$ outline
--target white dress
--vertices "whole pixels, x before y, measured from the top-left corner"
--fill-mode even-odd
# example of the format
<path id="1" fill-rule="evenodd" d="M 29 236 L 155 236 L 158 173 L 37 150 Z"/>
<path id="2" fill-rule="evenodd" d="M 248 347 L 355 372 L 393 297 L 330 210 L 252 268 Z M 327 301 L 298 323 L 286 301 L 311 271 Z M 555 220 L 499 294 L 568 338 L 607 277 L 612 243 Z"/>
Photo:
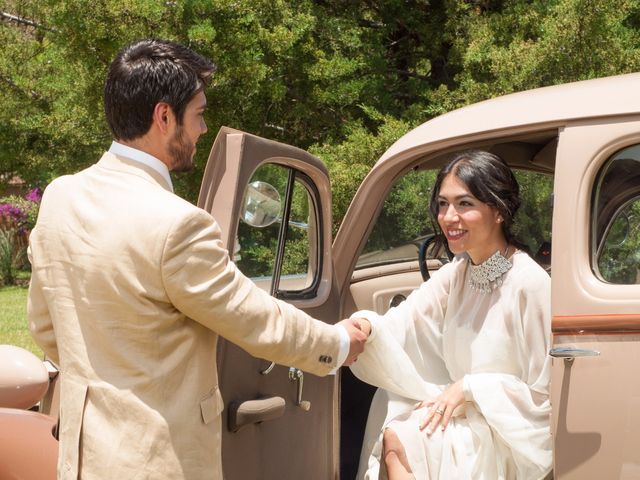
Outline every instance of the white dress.
<path id="1" fill-rule="evenodd" d="M 366 311 L 356 312 L 351 318 L 364 317 L 371 321 L 373 330 L 364 352 L 350 368 L 359 379 L 382 388 L 374 396 L 369 415 L 357 478 L 378 479 L 383 427 L 392 427 L 403 444 L 416 479 L 488 479 L 515 479 L 522 480 L 543 478 L 551 471 L 552 461 L 549 391 L 550 361 L 547 354 L 550 340 L 550 276 L 525 253 L 518 252 L 511 257 L 514 266 L 504 274 L 502 284 L 490 293 L 477 292 L 469 286 L 469 262 L 464 255 L 445 265 L 401 304 L 382 316 Z M 428 411 L 414 408 L 417 402 L 434 400 L 446 387 L 461 379 L 467 403 L 456 411 L 444 433 L 437 429 L 431 437 L 417 427 Z"/>

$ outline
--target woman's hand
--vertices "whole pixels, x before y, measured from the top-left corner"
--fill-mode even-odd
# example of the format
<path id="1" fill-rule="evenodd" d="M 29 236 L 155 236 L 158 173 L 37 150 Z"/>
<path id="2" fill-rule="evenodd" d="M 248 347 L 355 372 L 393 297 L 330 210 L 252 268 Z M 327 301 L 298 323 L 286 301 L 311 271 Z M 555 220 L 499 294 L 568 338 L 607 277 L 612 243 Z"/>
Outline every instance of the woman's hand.
<path id="1" fill-rule="evenodd" d="M 421 430 L 427 429 L 427 434 L 431 435 L 439 425 L 442 431 L 445 430 L 454 411 L 459 406 L 464 404 L 465 400 L 462 385 L 462 378 L 446 388 L 445 391 L 432 402 L 421 402 L 417 408 L 428 408 L 429 411 L 425 419 L 421 422 L 420 427 Z"/>
<path id="2" fill-rule="evenodd" d="M 368 337 L 370 336 L 371 332 L 371 324 L 367 319 L 363 318 L 354 318 L 356 319 L 352 319 L 355 324 L 357 324 L 359 329 Z"/>

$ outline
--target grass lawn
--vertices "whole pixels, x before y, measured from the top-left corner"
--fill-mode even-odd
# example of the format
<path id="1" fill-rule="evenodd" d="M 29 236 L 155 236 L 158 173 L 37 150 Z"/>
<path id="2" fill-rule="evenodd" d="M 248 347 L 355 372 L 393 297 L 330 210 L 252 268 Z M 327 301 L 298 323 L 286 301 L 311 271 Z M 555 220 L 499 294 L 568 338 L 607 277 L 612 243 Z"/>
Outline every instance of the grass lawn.
<path id="1" fill-rule="evenodd" d="M 19 287 L 4 287 L 0 288 L 0 344 L 9 344 L 18 346 L 26 349 L 32 352 L 40 358 L 43 358 L 43 353 L 31 338 L 27 324 L 26 315 L 27 287 Z"/>

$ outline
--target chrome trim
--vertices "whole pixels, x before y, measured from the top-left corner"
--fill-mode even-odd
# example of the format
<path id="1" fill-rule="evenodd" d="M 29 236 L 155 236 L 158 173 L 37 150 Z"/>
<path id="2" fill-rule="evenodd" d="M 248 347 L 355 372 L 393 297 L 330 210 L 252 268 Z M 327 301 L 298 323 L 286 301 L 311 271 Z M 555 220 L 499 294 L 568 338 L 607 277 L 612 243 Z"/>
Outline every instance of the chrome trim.
<path id="1" fill-rule="evenodd" d="M 399 305 L 404 301 L 406 300 L 406 296 L 402 294 L 395 294 L 391 299 L 389 303 L 389 308 L 393 308 Z"/>
<path id="2" fill-rule="evenodd" d="M 303 400 L 302 398 L 304 377 L 304 373 L 299 369 L 290 366 L 289 371 L 289 380 L 296 383 L 296 398 L 295 405 L 299 407 L 304 411 L 309 411 L 311 407 L 311 401 Z"/>
<path id="3" fill-rule="evenodd" d="M 599 356 L 600 352 L 595 350 L 575 348 L 573 347 L 556 347 L 549 350 L 549 355 L 555 358 L 572 359 L 578 357 L 588 357 Z"/>
<path id="4" fill-rule="evenodd" d="M 263 370 L 260 371 L 261 376 L 262 375 L 266 375 L 270 373 L 272 371 L 276 364 L 275 362 L 271 362 L 269 366 Z"/>

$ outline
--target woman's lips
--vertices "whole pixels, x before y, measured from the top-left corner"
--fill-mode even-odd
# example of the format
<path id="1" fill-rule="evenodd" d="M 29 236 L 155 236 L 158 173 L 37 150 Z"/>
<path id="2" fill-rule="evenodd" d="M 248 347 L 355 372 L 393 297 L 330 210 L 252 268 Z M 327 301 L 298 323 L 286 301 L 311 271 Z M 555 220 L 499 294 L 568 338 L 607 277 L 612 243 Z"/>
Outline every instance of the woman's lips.
<path id="1" fill-rule="evenodd" d="M 466 232 L 465 230 L 457 229 L 447 229 L 446 234 L 447 240 L 451 241 L 455 241 L 460 239 L 464 236 Z"/>

